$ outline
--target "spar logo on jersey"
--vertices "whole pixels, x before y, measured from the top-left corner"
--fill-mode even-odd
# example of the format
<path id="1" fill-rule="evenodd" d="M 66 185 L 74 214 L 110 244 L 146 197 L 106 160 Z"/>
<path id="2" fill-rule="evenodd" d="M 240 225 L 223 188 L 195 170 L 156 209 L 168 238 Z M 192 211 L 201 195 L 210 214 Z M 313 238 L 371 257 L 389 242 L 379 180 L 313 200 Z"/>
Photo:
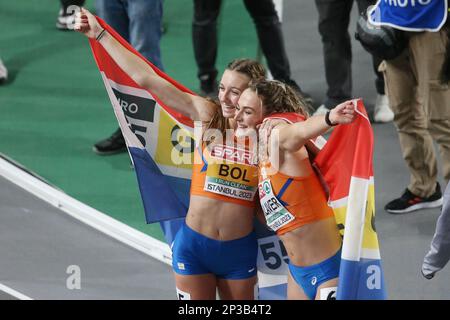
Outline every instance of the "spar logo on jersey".
<path id="1" fill-rule="evenodd" d="M 248 165 L 252 165 L 252 155 L 249 151 L 242 149 L 230 146 L 222 145 L 215 145 L 211 152 L 211 156 L 223 160 L 227 160 L 235 163 L 239 163 Z"/>

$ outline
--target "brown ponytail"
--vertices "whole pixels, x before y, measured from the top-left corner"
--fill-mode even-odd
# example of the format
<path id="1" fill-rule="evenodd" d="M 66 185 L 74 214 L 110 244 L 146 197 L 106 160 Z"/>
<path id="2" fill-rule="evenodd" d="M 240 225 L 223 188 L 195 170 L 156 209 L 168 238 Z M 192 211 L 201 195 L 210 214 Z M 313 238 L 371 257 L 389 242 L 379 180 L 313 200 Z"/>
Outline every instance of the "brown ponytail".
<path id="1" fill-rule="evenodd" d="M 250 89 L 255 92 L 261 99 L 264 105 L 264 116 L 276 113 L 293 112 L 298 113 L 308 118 L 308 105 L 302 97 L 291 86 L 276 80 L 271 81 L 269 80 L 262 80 L 260 81 L 252 81 L 249 86 Z"/>

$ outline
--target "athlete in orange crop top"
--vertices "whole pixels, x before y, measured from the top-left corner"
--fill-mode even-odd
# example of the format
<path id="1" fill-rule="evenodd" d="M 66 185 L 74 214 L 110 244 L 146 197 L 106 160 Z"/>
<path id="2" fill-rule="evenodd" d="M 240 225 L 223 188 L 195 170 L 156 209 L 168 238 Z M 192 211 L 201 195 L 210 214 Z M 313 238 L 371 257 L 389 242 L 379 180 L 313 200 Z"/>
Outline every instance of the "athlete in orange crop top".
<path id="1" fill-rule="evenodd" d="M 190 198 L 190 204 L 185 223 L 176 236 L 173 245 L 173 266 L 178 297 L 185 299 L 216 299 L 216 289 L 222 299 L 241 299 L 245 300 L 254 298 L 254 287 L 257 281 L 256 272 L 257 241 L 253 234 L 254 208 L 240 204 L 207 197 L 194 191 Z M 88 11 L 83 8 L 76 16 L 74 30 L 79 31 L 91 39 L 96 39 L 120 68 L 126 72 L 139 86 L 150 91 L 159 97 L 159 103 L 169 106 L 175 111 L 197 122 L 202 122 L 202 132 L 207 129 L 217 129 L 221 131 L 235 127 L 233 119 L 237 100 L 250 81 L 265 77 L 264 67 L 257 62 L 247 59 L 236 59 L 229 64 L 220 81 L 219 94 L 220 105 L 211 100 L 182 91 L 159 75 L 150 65 L 129 51 L 113 36 L 104 30 L 96 18 Z M 212 170 L 209 176 L 212 182 L 215 177 Z M 215 183 L 226 182 L 216 179 Z M 232 172 L 237 175 L 237 169 Z M 219 259 L 226 263 L 220 263 Z"/>
<path id="2" fill-rule="evenodd" d="M 304 121 L 293 124 L 279 124 L 270 132 L 266 131 L 267 124 L 262 124 L 259 133 L 260 162 L 259 185 L 259 196 L 266 224 L 279 235 L 289 255 L 288 299 L 319 299 L 323 296 L 330 297 L 337 284 L 339 270 L 341 239 L 331 210 L 327 205 L 325 193 L 310 163 L 305 145 L 307 141 L 327 131 L 332 125 L 350 123 L 355 119 L 353 102 L 344 102 L 333 109 L 325 116 L 313 116 Z M 289 87 L 276 81 L 262 81 L 252 83 L 242 94 L 238 102 L 238 111 L 235 118 L 238 127 L 244 132 L 256 127 L 262 119 L 274 113 L 287 112 L 297 112 L 306 116 L 301 98 Z"/>
<path id="3" fill-rule="evenodd" d="M 303 226 L 327 218 L 333 217 L 333 210 L 328 206 L 326 196 L 323 187 L 311 166 L 308 157 L 300 161 L 299 165 L 304 167 L 308 175 L 296 177 L 287 175 L 271 167 L 270 164 L 261 164 L 260 177 L 261 181 L 266 179 L 270 182 L 273 194 L 284 207 L 292 214 L 292 218 L 277 226 L 276 232 L 279 236 Z M 264 184 L 260 189 L 260 199 L 263 200 L 265 195 L 264 190 Z M 269 202 L 266 206 L 265 211 L 270 211 L 274 205 Z M 271 171 L 274 174 L 266 174 Z M 266 172 L 265 176 L 263 172 Z"/>

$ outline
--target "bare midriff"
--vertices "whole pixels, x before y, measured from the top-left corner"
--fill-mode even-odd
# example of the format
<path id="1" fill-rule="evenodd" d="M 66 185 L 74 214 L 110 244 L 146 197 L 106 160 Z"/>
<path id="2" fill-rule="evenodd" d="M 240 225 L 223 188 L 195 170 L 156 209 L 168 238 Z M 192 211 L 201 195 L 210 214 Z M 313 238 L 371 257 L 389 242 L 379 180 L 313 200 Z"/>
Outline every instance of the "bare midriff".
<path id="1" fill-rule="evenodd" d="M 241 238 L 249 234 L 253 229 L 254 208 L 240 205 L 231 202 L 227 202 L 196 195 L 191 195 L 190 200 L 190 205 L 186 219 L 187 226 L 206 237 L 222 241 L 227 241 Z"/>

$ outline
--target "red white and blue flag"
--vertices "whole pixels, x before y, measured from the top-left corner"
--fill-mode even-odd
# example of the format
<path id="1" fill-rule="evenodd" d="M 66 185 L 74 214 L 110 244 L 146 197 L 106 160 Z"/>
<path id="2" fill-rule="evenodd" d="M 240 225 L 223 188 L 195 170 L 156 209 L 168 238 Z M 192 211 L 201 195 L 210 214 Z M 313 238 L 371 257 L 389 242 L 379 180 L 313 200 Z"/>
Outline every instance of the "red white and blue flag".
<path id="1" fill-rule="evenodd" d="M 373 132 L 363 103 L 360 99 L 354 101 L 357 112 L 356 120 L 352 124 L 337 126 L 331 135 L 325 146 L 318 154 L 314 161 L 321 173 L 329 189 L 329 202 L 335 214 L 336 222 L 343 237 L 342 258 L 340 267 L 339 282 L 337 293 L 337 299 L 386 299 L 386 291 L 379 247 L 375 224 L 375 199 L 373 169 L 372 163 L 373 155 Z"/>

